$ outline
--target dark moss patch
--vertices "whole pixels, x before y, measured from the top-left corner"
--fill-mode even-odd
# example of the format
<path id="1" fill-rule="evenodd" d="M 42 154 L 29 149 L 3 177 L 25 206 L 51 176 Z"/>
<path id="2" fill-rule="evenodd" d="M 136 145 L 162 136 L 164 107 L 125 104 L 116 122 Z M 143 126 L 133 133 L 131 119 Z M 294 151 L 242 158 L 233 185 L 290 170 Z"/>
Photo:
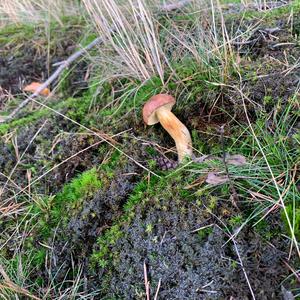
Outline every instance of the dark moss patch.
<path id="1" fill-rule="evenodd" d="M 89 268 L 88 266 L 89 260 L 88 258 L 92 251 L 95 242 L 98 236 L 108 228 L 122 213 L 122 207 L 128 196 L 135 184 L 136 178 L 134 174 L 136 170 L 136 166 L 132 164 L 125 165 L 118 159 L 116 162 L 118 166 L 113 167 L 110 163 L 103 165 L 100 170 L 100 175 L 102 186 L 97 193 L 94 193 L 93 198 L 83 203 L 81 208 L 75 210 L 66 227 L 58 230 L 58 237 L 54 245 L 52 260 L 58 262 L 57 267 L 52 271 L 56 272 L 57 280 L 62 279 L 72 268 L 72 260 L 76 257 L 76 263 L 85 265 L 84 272 L 88 273 Z M 107 168 L 109 168 L 113 175 L 108 178 Z M 67 243 L 68 247 L 64 247 Z"/>
<path id="2" fill-rule="evenodd" d="M 151 293 L 154 297 L 159 280 L 163 283 L 160 288 L 159 293 L 160 298 L 167 299 L 217 299 L 231 297 L 239 297 L 243 299 L 251 296 L 245 277 L 240 267 L 235 248 L 232 243 L 226 243 L 228 238 L 226 230 L 222 230 L 216 224 L 207 230 L 193 231 L 196 229 L 210 223 L 218 224 L 218 221 L 211 218 L 207 212 L 194 203 L 195 198 L 189 191 L 182 195 L 182 177 L 177 175 L 166 180 L 154 180 L 147 185 L 142 183 L 137 186 L 129 200 L 130 206 L 126 205 L 127 218 L 122 217 L 121 222 L 108 229 L 99 239 L 98 244 L 99 249 L 93 254 L 93 260 L 97 262 L 100 268 L 98 278 L 95 282 L 95 288 L 99 283 L 102 288 L 102 298 L 107 299 L 113 298 L 120 299 L 141 299 L 145 297 L 144 278 L 144 261 L 147 266 L 148 277 L 151 283 Z M 280 288 L 273 290 L 289 272 L 282 267 L 281 259 L 285 257 L 284 253 L 270 246 L 248 229 L 237 238 L 238 251 L 242 258 L 254 291 L 265 299 L 277 297 L 281 294 Z M 260 253 L 261 258 L 257 259 L 255 253 Z M 264 274 L 266 267 L 271 273 Z"/>
<path id="3" fill-rule="evenodd" d="M 90 146 L 98 141 L 97 137 L 88 133 L 80 132 L 80 127 L 61 116 L 44 109 L 17 120 L 15 120 L 8 124 L 4 124 L 0 125 L 0 131 L 3 136 L 8 135 L 8 139 L 2 138 L 0 143 L 1 153 L 0 164 L 4 174 L 8 175 L 11 171 L 17 162 L 18 155 L 22 155 L 22 159 L 10 178 L 21 185 L 29 170 L 33 181 L 54 166 L 53 170 L 49 176 L 42 177 L 40 181 L 34 185 L 35 191 L 40 192 L 50 192 L 57 191 L 61 185 L 73 177 L 76 172 L 81 172 L 92 167 L 94 163 L 101 160 L 101 156 L 98 152 L 97 147 Z M 82 124 L 88 125 L 92 118 L 89 112 L 90 99 L 86 97 L 79 100 L 71 98 L 53 107 L 55 109 L 73 118 L 73 120 Z M 59 164 L 62 160 L 66 160 L 64 164 Z M 75 155 L 79 152 L 82 155 Z M 89 150 L 84 151 L 85 147 Z M 4 182 L 6 179 L 1 177 Z M 58 167 L 54 167 L 57 163 Z"/>

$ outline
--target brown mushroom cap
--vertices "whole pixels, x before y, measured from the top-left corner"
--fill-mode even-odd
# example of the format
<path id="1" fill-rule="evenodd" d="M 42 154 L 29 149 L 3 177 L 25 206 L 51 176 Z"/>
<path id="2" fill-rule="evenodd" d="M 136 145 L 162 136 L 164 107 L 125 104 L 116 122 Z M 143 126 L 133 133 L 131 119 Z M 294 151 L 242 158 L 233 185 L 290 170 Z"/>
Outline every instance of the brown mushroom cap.
<path id="1" fill-rule="evenodd" d="M 143 108 L 143 119 L 146 125 L 153 125 L 159 122 L 159 121 L 155 113 L 158 108 L 163 107 L 171 111 L 171 110 L 173 106 L 176 102 L 175 98 L 170 95 L 166 94 L 157 94 L 149 99 L 146 103 Z"/>
<path id="2" fill-rule="evenodd" d="M 42 83 L 36 82 L 32 82 L 32 83 L 26 86 L 25 86 L 23 90 L 27 92 L 35 93 L 40 86 L 42 86 Z M 44 88 L 39 94 L 43 96 L 48 96 L 50 94 L 50 90 L 48 88 Z"/>

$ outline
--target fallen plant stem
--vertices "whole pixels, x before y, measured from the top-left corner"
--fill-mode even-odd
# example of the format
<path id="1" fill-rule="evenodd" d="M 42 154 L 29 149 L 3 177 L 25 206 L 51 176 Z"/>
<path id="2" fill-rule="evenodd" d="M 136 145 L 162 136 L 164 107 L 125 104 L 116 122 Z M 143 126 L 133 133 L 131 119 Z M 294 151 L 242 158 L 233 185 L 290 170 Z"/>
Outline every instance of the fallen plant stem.
<path id="1" fill-rule="evenodd" d="M 147 272 L 147 266 L 145 260 L 144 262 L 144 266 L 143 264 L 144 270 L 144 278 L 145 288 L 147 300 L 150 300 L 150 283 L 148 279 Z"/>
<path id="2" fill-rule="evenodd" d="M 243 261 L 239 252 L 236 240 L 233 237 L 232 239 L 233 245 L 239 260 L 240 264 L 241 267 L 245 278 L 251 294 L 253 300 L 257 299 L 256 298 L 254 293 L 248 276 L 244 266 Z"/>
<path id="3" fill-rule="evenodd" d="M 161 280 L 160 278 L 158 284 L 157 288 L 154 299 L 155 300 L 159 299 L 158 298 L 159 291 L 161 286 Z"/>
<path id="4" fill-rule="evenodd" d="M 18 286 L 12 282 L 7 282 L 3 284 L 0 284 L 0 290 L 5 289 L 11 290 L 12 291 L 18 294 L 21 294 L 31 299 L 37 300 L 41 300 L 41 298 L 39 298 L 31 294 L 25 289 Z"/>

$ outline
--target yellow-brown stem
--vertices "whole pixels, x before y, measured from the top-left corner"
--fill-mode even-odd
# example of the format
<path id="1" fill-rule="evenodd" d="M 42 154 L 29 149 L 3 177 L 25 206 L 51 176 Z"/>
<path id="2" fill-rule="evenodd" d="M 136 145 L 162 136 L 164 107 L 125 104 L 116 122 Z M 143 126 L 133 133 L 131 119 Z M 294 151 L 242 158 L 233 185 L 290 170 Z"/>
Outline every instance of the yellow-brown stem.
<path id="1" fill-rule="evenodd" d="M 175 142 L 178 154 L 178 162 L 181 163 L 185 156 L 192 157 L 192 142 L 190 134 L 188 130 L 182 122 L 169 110 L 163 107 L 156 110 L 156 115 L 164 129 L 168 132 Z"/>

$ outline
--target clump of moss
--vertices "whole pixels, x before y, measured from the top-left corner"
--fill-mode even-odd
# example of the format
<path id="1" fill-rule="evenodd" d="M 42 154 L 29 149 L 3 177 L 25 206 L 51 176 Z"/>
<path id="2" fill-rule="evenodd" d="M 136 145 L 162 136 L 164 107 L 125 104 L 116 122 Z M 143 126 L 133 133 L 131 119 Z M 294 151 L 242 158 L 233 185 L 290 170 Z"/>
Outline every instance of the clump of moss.
<path id="1" fill-rule="evenodd" d="M 144 178 L 136 185 L 123 207 L 124 212 L 119 219 L 115 220 L 114 224 L 109 228 L 98 238 L 97 245 L 97 249 L 92 254 L 90 263 L 92 268 L 98 266 L 102 268 L 106 267 L 110 268 L 110 265 L 117 261 L 118 257 L 118 253 L 112 253 L 110 250 L 124 234 L 124 226 L 130 226 L 129 224 L 134 221 L 135 215 L 135 210 L 138 204 L 142 206 L 147 205 L 147 202 L 151 200 L 156 202 L 157 209 L 167 210 L 167 208 L 164 204 L 160 204 L 160 199 L 169 198 L 176 203 L 179 201 L 188 201 L 193 199 L 193 193 L 190 191 L 182 189 L 186 182 L 183 178 L 182 172 L 178 173 L 170 173 L 168 177 L 164 177 L 160 178 L 153 176 L 150 178 Z M 150 223 L 145 225 L 145 230 L 149 235 L 153 230 L 153 224 Z M 188 176 L 187 181 L 190 181 L 192 176 Z"/>
<path id="2" fill-rule="evenodd" d="M 121 238 L 123 235 L 120 224 L 116 224 L 112 226 L 111 226 L 109 230 L 105 231 L 104 235 L 100 236 L 97 241 L 97 243 L 99 247 L 99 251 L 94 252 L 91 258 L 91 265 L 94 266 L 96 262 L 99 266 L 103 268 L 107 266 L 109 262 L 115 258 L 115 254 L 110 251 L 110 247 L 114 245 L 115 245 L 119 238 Z"/>
<path id="3" fill-rule="evenodd" d="M 64 186 L 63 190 L 55 196 L 47 197 L 40 202 L 33 205 L 32 212 L 38 216 L 38 222 L 35 227 L 35 233 L 47 243 L 47 239 L 52 235 L 52 231 L 59 225 L 63 227 L 67 225 L 68 221 L 74 212 L 80 210 L 83 202 L 92 197 L 97 190 L 101 188 L 102 184 L 98 176 L 98 171 L 94 168 L 83 173 Z M 36 257 L 40 257 L 39 253 L 36 253 Z M 31 244 L 33 247 L 33 238 Z"/>
<path id="4" fill-rule="evenodd" d="M 32 264 L 36 266 L 41 266 L 44 262 L 46 255 L 46 249 L 36 245 L 37 239 L 41 243 L 47 244 L 49 240 L 54 234 L 57 227 L 58 227 L 62 230 L 67 228 L 71 218 L 77 216 L 83 209 L 86 202 L 94 198 L 97 191 L 101 189 L 105 190 L 109 187 L 111 179 L 115 176 L 115 170 L 120 164 L 120 159 L 121 155 L 119 151 L 115 151 L 111 153 L 110 160 L 97 168 L 93 168 L 79 175 L 66 184 L 60 192 L 53 196 L 44 197 L 35 202 L 32 206 L 31 213 L 36 216 L 37 222 L 35 225 L 33 233 L 25 241 L 25 246 L 32 259 Z M 118 227 L 112 227 L 112 233 L 107 232 L 107 238 L 111 243 Z M 104 152 L 104 145 L 100 150 Z M 126 159 L 122 161 L 125 163 Z"/>
<path id="5" fill-rule="evenodd" d="M 27 237 L 24 243 L 24 247 L 33 268 L 38 268 L 43 265 L 46 255 L 46 248 L 40 246 L 42 243 L 47 244 L 49 239 L 52 235 L 56 227 L 59 226 L 62 228 L 66 226 L 69 220 L 74 212 L 80 210 L 81 207 L 84 201 L 93 196 L 96 191 L 102 186 L 97 170 L 94 168 L 81 174 L 72 180 L 70 183 L 66 184 L 61 192 L 54 196 L 50 196 L 39 199 L 32 205 L 31 212 L 31 216 L 34 215 L 37 222 L 34 226 L 34 229 L 31 235 Z M 35 244 L 38 240 L 40 245 Z"/>

